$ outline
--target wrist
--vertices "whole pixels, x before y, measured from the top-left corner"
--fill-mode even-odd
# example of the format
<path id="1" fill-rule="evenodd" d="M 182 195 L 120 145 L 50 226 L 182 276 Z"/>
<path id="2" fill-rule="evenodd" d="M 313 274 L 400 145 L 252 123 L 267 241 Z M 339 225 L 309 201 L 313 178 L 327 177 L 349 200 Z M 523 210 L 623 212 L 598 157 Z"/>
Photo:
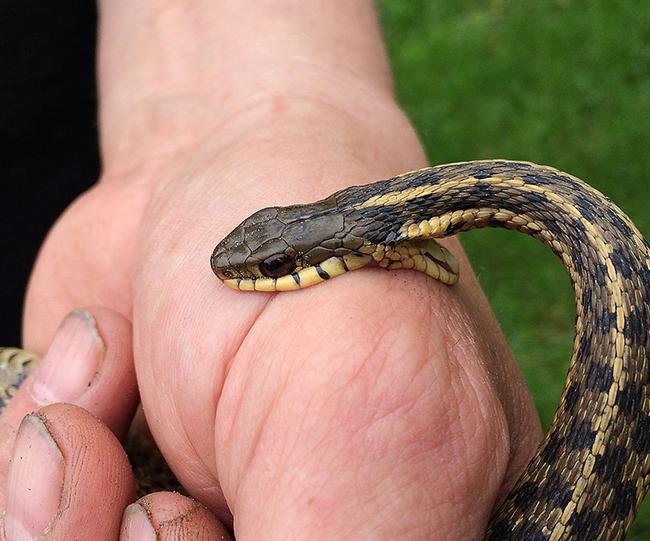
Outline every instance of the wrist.
<path id="1" fill-rule="evenodd" d="M 364 1 L 351 3 L 314 0 L 308 3 L 258 2 L 243 7 L 240 2 L 230 0 L 177 2 L 172 0 L 146 1 L 136 4 L 117 0 L 100 3 L 101 15 L 99 56 L 100 118 L 105 168 L 112 170 L 115 163 L 125 167 L 150 160 L 152 150 L 157 155 L 171 154 L 179 147 L 189 148 L 205 137 L 213 139 L 220 124 L 230 121 L 233 115 L 270 95 L 319 97 L 331 101 L 330 96 L 344 97 L 358 86 L 391 96 L 390 74 L 372 2 Z"/>

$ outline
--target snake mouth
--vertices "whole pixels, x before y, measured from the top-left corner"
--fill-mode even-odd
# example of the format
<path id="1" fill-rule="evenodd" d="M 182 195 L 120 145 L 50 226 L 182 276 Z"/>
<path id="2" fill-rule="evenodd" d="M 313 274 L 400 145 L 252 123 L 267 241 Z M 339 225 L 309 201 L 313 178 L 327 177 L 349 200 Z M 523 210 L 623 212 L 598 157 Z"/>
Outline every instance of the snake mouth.
<path id="1" fill-rule="evenodd" d="M 298 269 L 290 273 L 277 278 L 265 277 L 237 277 L 224 279 L 223 283 L 230 288 L 242 291 L 270 292 L 293 291 L 312 286 L 350 271 L 358 269 L 372 263 L 377 266 L 391 270 L 400 269 L 412 269 L 422 272 L 447 285 L 454 285 L 459 279 L 459 266 L 457 260 L 448 250 L 432 240 L 419 239 L 411 242 L 401 250 L 400 259 L 395 260 L 387 253 L 380 250 L 383 258 L 379 260 L 377 251 L 373 255 L 360 253 L 329 257 L 320 263 Z M 395 250 L 392 254 L 399 254 Z"/>
<path id="2" fill-rule="evenodd" d="M 315 265 L 301 268 L 289 274 L 276 278 L 261 277 L 245 278 L 234 278 L 222 280 L 224 284 L 233 289 L 244 291 L 259 291 L 263 292 L 292 291 L 312 286 L 349 271 L 355 270 L 368 264 L 373 260 L 370 256 L 358 254 L 350 254 L 343 256 L 332 256 Z"/>

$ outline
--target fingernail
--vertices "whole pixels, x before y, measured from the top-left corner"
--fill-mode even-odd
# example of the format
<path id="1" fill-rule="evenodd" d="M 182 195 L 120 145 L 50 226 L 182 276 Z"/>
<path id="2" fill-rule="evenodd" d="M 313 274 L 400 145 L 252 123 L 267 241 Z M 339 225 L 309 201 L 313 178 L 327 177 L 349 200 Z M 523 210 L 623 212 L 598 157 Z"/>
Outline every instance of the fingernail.
<path id="1" fill-rule="evenodd" d="M 144 507 L 137 503 L 133 503 L 126 508 L 124 512 L 120 538 L 121 541 L 156 541 L 156 533 Z"/>
<path id="2" fill-rule="evenodd" d="M 7 541 L 20 541 L 38 538 L 45 533 L 53 521 L 58 510 L 62 493 L 64 474 L 64 459 L 60 450 L 38 415 L 32 414 L 24 418 L 20 426 L 16 439 L 7 479 L 7 496 L 4 526 Z"/>
<path id="3" fill-rule="evenodd" d="M 34 399 L 43 405 L 58 402 L 72 402 L 80 397 L 92 383 L 99 370 L 105 351 L 104 343 L 97 329 L 95 319 L 88 311 L 79 309 L 72 312 L 66 317 L 57 331 L 50 347 L 35 371 L 31 389 Z"/>

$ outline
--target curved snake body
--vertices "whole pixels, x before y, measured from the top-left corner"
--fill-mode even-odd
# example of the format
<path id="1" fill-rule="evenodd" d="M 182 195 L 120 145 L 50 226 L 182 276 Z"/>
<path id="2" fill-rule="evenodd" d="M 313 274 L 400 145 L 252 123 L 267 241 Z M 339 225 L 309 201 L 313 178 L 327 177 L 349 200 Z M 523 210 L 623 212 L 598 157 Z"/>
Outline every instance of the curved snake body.
<path id="1" fill-rule="evenodd" d="M 583 181 L 554 169 L 525 162 L 493 160 L 443 165 L 409 173 L 372 184 L 347 188 L 315 204 L 262 209 L 244 221 L 214 249 L 211 261 L 213 270 L 228 286 L 243 290 L 271 291 L 296 289 L 325 281 L 331 277 L 372 263 L 385 268 L 414 268 L 452 285 L 456 281 L 457 267 L 452 256 L 432 239 L 480 227 L 503 227 L 524 232 L 542 241 L 561 259 L 573 283 L 577 311 L 575 340 L 567 381 L 551 429 L 509 496 L 494 512 L 486 537 L 495 540 L 613 540 L 622 539 L 650 483 L 650 396 L 649 392 L 650 314 L 650 249 L 636 227 L 612 202 Z"/>
<path id="2" fill-rule="evenodd" d="M 611 201 L 579 179 L 557 170 L 529 163 L 494 160 L 443 165 L 416 171 L 372 184 L 347 188 L 315 204 L 262 209 L 244 221 L 215 248 L 211 260 L 213 270 L 228 286 L 243 290 L 274 291 L 299 289 L 369 264 L 391 269 L 402 268 L 419 270 L 450 285 L 457 281 L 458 267 L 452 255 L 432 240 L 479 227 L 503 227 L 524 232 L 542 241 L 561 259 L 572 280 L 577 308 L 576 331 L 568 378 L 551 429 L 511 493 L 493 513 L 486 538 L 493 540 L 622 540 L 650 484 L 650 366 L 650 249 L 635 226 Z M 10 399 L 36 360 L 19 350 L 0 350 L 0 411 Z"/>

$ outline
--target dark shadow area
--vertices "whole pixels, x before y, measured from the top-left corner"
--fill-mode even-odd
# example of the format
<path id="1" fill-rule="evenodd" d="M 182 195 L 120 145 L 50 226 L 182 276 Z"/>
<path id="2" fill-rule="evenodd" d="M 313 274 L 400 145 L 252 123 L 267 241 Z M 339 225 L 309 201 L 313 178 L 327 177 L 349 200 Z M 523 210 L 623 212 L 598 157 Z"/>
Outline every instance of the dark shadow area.
<path id="1" fill-rule="evenodd" d="M 100 173 L 97 135 L 95 71 L 96 9 L 94 3 L 87 0 L 70 0 L 66 2 L 44 2 L 36 0 L 14 0 L 0 3 L 0 147 L 0 198 L 2 205 L 0 216 L 0 251 L 2 258 L 0 277 L 0 345 L 16 345 L 20 344 L 20 324 L 23 298 L 28 276 L 39 247 L 48 229 L 73 198 L 92 184 Z"/>

